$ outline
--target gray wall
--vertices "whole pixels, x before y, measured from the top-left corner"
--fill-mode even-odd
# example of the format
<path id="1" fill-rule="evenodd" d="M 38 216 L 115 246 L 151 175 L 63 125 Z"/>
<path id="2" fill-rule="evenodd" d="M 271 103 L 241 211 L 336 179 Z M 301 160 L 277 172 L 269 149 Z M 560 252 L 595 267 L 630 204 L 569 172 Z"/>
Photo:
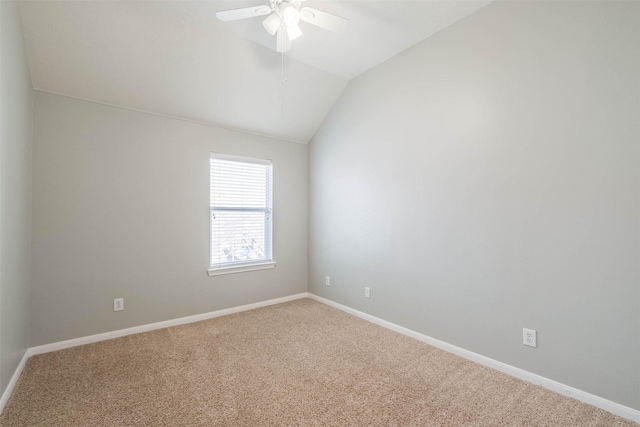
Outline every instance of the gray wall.
<path id="1" fill-rule="evenodd" d="M 28 68 L 18 10 L 15 2 L 1 1 L 0 6 L 0 222 L 0 396 L 4 391 L 29 345 L 29 301 L 31 222 L 31 158 L 33 111 L 33 93 Z"/>
<path id="2" fill-rule="evenodd" d="M 37 345 L 206 312 L 307 291 L 307 209 L 308 171 L 307 146 L 107 106 L 44 93 L 36 92 L 33 180 L 33 246 L 31 344 Z M 210 151 L 274 160 L 274 257 L 277 265 L 275 269 L 207 277 L 209 256 L 209 156 Z M 117 297 L 125 297 L 125 311 L 113 313 L 113 300 Z"/>
<path id="3" fill-rule="evenodd" d="M 472 351 L 640 410 L 639 150 L 640 138 L 640 2 L 496 2 L 353 80 L 310 144 L 310 292 Z M 522 346 L 522 327 L 538 330 L 538 349 Z M 364 299 L 364 286 L 372 287 L 372 299 Z M 332 287 L 324 286 L 324 275 L 331 276 Z"/>

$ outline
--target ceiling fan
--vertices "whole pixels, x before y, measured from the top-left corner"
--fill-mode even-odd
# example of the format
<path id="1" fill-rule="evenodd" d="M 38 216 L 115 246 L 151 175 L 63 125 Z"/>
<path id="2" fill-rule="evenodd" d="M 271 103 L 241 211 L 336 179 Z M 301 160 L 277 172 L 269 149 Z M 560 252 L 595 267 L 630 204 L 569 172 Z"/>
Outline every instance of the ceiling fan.
<path id="1" fill-rule="evenodd" d="M 263 22 L 263 26 L 269 34 L 276 35 L 277 41 L 276 48 L 277 52 L 286 52 L 291 49 L 291 41 L 303 35 L 298 22 L 303 21 L 331 31 L 341 31 L 349 20 L 311 7 L 301 7 L 303 0 L 270 0 L 269 5 L 265 5 L 220 11 L 216 12 L 216 17 L 224 22 L 260 16 L 269 15 Z"/>

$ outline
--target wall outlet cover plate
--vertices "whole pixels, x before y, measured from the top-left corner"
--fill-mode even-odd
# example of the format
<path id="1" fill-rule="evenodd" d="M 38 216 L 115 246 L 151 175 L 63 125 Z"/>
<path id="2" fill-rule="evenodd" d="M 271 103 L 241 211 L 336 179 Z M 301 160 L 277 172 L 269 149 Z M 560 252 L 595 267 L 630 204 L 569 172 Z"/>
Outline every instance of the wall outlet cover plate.
<path id="1" fill-rule="evenodd" d="M 531 329 L 523 328 L 523 344 L 532 347 L 537 347 L 537 333 L 536 331 Z"/>

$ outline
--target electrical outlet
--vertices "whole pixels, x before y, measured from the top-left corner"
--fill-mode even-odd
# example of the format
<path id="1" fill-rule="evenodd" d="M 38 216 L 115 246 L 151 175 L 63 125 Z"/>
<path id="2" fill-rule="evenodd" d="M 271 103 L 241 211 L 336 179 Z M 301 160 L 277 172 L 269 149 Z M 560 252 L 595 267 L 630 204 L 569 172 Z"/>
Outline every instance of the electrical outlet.
<path id="1" fill-rule="evenodd" d="M 523 328 L 523 344 L 532 347 L 537 347 L 537 332 L 534 330 Z"/>
<path id="2" fill-rule="evenodd" d="M 114 311 L 120 311 L 124 310 L 124 299 L 122 298 L 117 298 L 115 299 L 114 300 Z"/>
<path id="3" fill-rule="evenodd" d="M 325 285 L 327 286 L 331 286 L 330 279 L 329 275 L 328 277 L 327 275 L 325 278 Z"/>
<path id="4" fill-rule="evenodd" d="M 369 287 L 365 287 L 365 296 L 366 298 L 370 298 L 370 289 Z"/>

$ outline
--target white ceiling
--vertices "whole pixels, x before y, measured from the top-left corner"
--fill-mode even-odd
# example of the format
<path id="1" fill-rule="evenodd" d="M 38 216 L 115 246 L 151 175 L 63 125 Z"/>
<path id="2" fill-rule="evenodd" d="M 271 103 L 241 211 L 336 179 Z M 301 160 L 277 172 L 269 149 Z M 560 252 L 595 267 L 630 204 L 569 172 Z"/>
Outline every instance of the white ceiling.
<path id="1" fill-rule="evenodd" d="M 210 123 L 224 127 L 306 143 L 313 135 L 349 80 L 484 6 L 489 0 L 461 1 L 446 0 L 434 1 L 403 0 L 371 1 L 308 0 L 306 5 L 348 18 L 350 22 L 345 33 L 335 34 L 302 22 L 303 36 L 293 42 L 293 48 L 285 58 L 286 83 L 282 83 L 282 55 L 275 51 L 275 39 L 263 30 L 260 17 L 225 23 L 215 19 L 215 11 L 262 4 L 267 0 L 224 0 L 218 1 L 29 1 L 20 4 L 32 81 L 35 89 L 160 114 Z"/>

